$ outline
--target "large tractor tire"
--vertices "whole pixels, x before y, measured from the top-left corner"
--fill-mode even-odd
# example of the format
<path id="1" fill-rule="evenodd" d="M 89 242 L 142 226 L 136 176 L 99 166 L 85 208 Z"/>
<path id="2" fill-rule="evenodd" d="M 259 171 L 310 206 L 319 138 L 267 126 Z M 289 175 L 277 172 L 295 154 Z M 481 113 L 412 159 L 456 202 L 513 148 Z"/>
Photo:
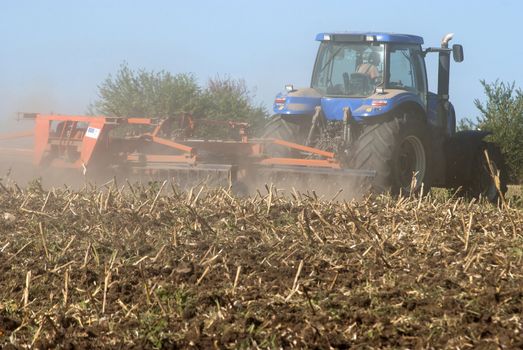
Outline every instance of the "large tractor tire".
<path id="1" fill-rule="evenodd" d="M 361 133 L 351 150 L 352 155 L 349 166 L 356 169 L 375 170 L 377 175 L 370 181 L 370 192 L 379 193 L 389 192 L 393 194 L 408 195 L 413 192 L 418 193 L 423 189 L 423 193 L 427 193 L 430 188 L 430 176 L 431 156 L 428 132 L 426 124 L 420 119 L 407 116 L 401 119 L 396 118 L 376 124 L 364 125 Z"/>
<path id="2" fill-rule="evenodd" d="M 503 196 L 507 190 L 508 175 L 505 160 L 498 146 L 492 143 L 486 142 L 482 142 L 474 154 L 474 157 L 471 163 L 471 168 L 469 171 L 469 181 L 465 184 L 463 189 L 466 195 L 475 198 L 484 198 L 492 203 L 496 203 L 500 197 L 500 192 Z M 488 154 L 488 158 L 490 162 L 490 167 L 487 161 L 485 150 Z"/>
<path id="3" fill-rule="evenodd" d="M 294 116 L 292 119 L 278 114 L 271 117 L 271 118 L 265 127 L 261 137 L 265 139 L 278 139 L 301 144 L 305 143 L 306 137 L 306 129 L 311 126 L 306 125 L 308 120 Z M 293 151 L 286 147 L 278 145 L 268 145 L 265 150 L 267 154 L 273 157 L 290 157 L 295 155 Z"/>

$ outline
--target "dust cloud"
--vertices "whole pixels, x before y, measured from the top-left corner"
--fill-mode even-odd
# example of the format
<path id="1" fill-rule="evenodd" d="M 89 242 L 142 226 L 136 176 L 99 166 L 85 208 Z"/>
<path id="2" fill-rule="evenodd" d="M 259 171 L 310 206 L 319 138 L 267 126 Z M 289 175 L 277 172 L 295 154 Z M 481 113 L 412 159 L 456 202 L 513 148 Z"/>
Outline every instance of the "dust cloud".
<path id="1" fill-rule="evenodd" d="M 161 178 L 142 176 L 137 176 L 129 172 L 116 174 L 109 169 L 96 174 L 91 171 L 83 174 L 81 169 L 59 169 L 48 167 L 37 167 L 33 165 L 32 152 L 34 146 L 32 137 L 2 140 L 2 135 L 34 130 L 34 120 L 20 120 L 17 114 L 21 112 L 36 113 L 55 113 L 53 106 L 61 104 L 55 99 L 50 89 L 40 88 L 34 88 L 22 96 L 13 96 L 13 92 L 0 91 L 6 103 L 0 106 L 0 178 L 3 183 L 14 183 L 23 186 L 38 178 L 44 187 L 59 187 L 66 186 L 74 188 L 80 188 L 89 184 L 98 185 L 108 182 L 114 178 L 121 183 L 128 180 L 145 184 L 153 181 L 162 182 L 166 180 L 174 183 L 184 191 L 193 186 L 194 182 L 188 185 L 182 178 L 180 182 L 168 175 Z M 330 174 L 315 174 L 276 170 L 272 168 L 257 167 L 252 169 L 245 169 L 231 188 L 238 195 L 246 195 L 265 194 L 276 189 L 277 193 L 287 196 L 292 196 L 298 193 L 328 200 L 350 200 L 360 198 L 364 190 L 364 183 L 358 178 L 347 176 L 338 176 Z M 212 188 L 228 186 L 222 184 L 218 186 L 214 183 L 208 184 L 203 182 L 198 184 Z M 79 107 L 76 111 L 83 109 Z"/>
<path id="2" fill-rule="evenodd" d="M 258 193 L 263 194 L 269 191 L 275 191 L 285 197 L 295 197 L 298 195 L 303 195 L 324 200 L 343 200 L 348 201 L 361 199 L 369 190 L 369 179 L 357 176 L 341 175 L 335 172 L 322 174 L 306 173 L 302 173 L 285 169 L 269 168 L 257 168 L 251 172 L 251 174 L 239 179 L 239 193 L 244 193 L 248 195 L 252 195 Z"/>

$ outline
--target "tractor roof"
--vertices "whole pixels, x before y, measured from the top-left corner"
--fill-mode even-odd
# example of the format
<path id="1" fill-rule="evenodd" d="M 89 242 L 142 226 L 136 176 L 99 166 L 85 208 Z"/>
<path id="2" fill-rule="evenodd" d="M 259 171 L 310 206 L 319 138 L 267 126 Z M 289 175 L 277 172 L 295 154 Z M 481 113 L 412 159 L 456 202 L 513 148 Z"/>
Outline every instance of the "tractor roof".
<path id="1" fill-rule="evenodd" d="M 331 33 L 321 33 L 317 34 L 316 39 L 318 41 L 330 41 L 363 42 L 370 41 L 394 43 L 413 44 L 423 44 L 424 42 L 422 37 L 413 35 L 403 34 L 390 33 L 368 32 L 333 32 Z"/>

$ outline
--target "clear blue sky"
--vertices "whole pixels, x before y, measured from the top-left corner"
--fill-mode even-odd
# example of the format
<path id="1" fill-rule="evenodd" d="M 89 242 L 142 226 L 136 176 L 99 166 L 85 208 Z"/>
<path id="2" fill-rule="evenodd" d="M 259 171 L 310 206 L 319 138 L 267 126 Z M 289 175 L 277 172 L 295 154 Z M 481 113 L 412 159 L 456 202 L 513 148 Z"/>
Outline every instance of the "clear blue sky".
<path id="1" fill-rule="evenodd" d="M 287 82 L 299 86 L 308 86 L 318 44 L 314 39 L 316 33 L 327 31 L 385 31 L 422 35 L 425 39 L 425 46 L 437 46 L 445 32 L 455 32 L 455 43 L 464 44 L 465 62 L 451 66 L 451 98 L 459 117 L 473 117 L 478 114 L 473 103 L 474 98 L 484 98 L 479 79 L 493 81 L 497 79 L 523 85 L 523 46 L 516 38 L 521 32 L 523 0 L 473 1 L 442 0 L 436 1 L 308 1 L 304 0 L 266 1 L 100 1 L 51 1 L 5 1 L 0 3 L 0 120 L 13 117 L 16 111 L 56 112 L 64 114 L 85 113 L 87 105 L 97 99 L 97 86 L 125 60 L 131 68 L 144 68 L 150 70 L 167 70 L 174 73 L 192 72 L 203 85 L 209 77 L 220 75 L 244 79 L 255 95 L 255 101 L 270 107 L 274 96 Z M 428 60 L 431 90 L 436 89 L 436 57 Z"/>

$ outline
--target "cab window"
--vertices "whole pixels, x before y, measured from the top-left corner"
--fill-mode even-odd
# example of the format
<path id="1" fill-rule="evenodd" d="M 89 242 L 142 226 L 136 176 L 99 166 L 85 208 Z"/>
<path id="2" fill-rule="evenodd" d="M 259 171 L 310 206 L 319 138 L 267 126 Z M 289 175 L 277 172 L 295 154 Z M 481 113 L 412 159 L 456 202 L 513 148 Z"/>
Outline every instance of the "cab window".
<path id="1" fill-rule="evenodd" d="M 416 92 L 426 97 L 427 88 L 426 77 L 424 67 L 424 61 L 422 56 L 420 47 L 413 45 L 391 45 L 390 52 L 390 63 L 388 88 L 401 89 Z"/>
<path id="2" fill-rule="evenodd" d="M 321 44 L 313 74 L 311 86 L 323 95 L 331 97 L 364 97 L 369 96 L 374 93 L 376 86 L 382 83 L 383 79 L 383 61 L 385 45 L 381 43 L 367 42 L 332 42 L 328 41 Z"/>

